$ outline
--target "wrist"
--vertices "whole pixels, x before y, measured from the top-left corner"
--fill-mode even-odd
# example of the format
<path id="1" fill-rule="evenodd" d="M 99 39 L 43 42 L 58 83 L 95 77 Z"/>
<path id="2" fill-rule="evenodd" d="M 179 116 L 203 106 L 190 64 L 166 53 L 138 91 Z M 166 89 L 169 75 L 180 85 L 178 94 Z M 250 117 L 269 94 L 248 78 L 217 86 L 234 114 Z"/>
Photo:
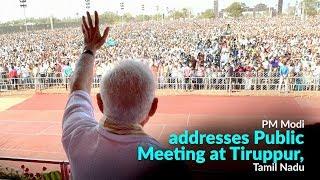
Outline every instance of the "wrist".
<path id="1" fill-rule="evenodd" d="M 93 47 L 85 45 L 83 51 L 89 50 L 95 54 L 96 54 L 97 49 Z"/>
<path id="2" fill-rule="evenodd" d="M 84 49 L 82 53 L 83 54 L 89 54 L 90 55 L 95 56 L 96 53 L 97 52 L 91 49 L 85 48 Z"/>

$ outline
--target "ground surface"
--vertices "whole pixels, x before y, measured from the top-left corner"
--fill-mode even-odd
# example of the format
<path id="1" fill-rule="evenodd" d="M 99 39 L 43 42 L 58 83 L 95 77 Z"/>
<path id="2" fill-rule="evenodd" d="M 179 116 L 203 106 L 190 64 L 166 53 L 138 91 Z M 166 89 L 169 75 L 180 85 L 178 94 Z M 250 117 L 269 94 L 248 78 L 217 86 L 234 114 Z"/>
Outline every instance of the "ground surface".
<path id="1" fill-rule="evenodd" d="M 145 128 L 145 131 L 155 138 L 165 144 L 169 134 L 175 132 L 180 132 L 187 128 L 190 130 L 195 129 L 206 130 L 212 133 L 221 132 L 230 130 L 239 132 L 249 130 L 247 129 L 261 127 L 261 119 L 295 119 L 293 120 L 305 119 L 308 124 L 316 122 L 320 122 L 320 97 L 307 98 L 293 97 L 257 97 L 241 96 L 237 97 L 221 96 L 192 96 L 160 96 L 157 114 L 153 117 Z M 61 122 L 63 111 L 67 98 L 67 94 L 37 94 L 32 96 L 18 96 L 0 97 L 0 156 L 22 157 L 59 160 L 67 160 L 61 143 Z M 95 104 L 96 118 L 98 119 L 102 116 Z"/>

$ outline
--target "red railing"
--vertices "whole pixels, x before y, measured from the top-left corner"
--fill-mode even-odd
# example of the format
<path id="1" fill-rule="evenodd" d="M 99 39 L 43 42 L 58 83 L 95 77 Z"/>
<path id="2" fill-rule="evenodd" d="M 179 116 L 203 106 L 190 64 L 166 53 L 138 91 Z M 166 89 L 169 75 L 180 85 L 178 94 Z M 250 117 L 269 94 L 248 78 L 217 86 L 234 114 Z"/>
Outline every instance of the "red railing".
<path id="1" fill-rule="evenodd" d="M 71 179 L 68 177 L 70 177 L 68 169 L 69 162 L 67 161 L 52 160 L 38 159 L 23 158 L 11 157 L 1 157 L 0 155 L 0 160 L 3 161 L 10 161 L 23 162 L 36 163 L 49 164 L 53 164 L 60 165 L 60 169 L 61 177 L 62 180 L 67 180 Z"/>

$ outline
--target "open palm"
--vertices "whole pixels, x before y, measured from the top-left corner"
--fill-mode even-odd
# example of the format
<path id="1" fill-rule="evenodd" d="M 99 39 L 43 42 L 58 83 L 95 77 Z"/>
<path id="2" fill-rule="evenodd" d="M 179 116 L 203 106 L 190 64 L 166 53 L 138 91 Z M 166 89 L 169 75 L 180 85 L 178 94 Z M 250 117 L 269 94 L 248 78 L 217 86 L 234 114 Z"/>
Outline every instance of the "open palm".
<path id="1" fill-rule="evenodd" d="M 102 36 L 100 33 L 99 26 L 99 19 L 97 11 L 95 11 L 95 20 L 94 24 L 93 24 L 90 13 L 88 11 L 87 14 L 87 22 L 84 16 L 82 16 L 82 30 L 84 37 L 84 45 L 85 45 L 84 49 L 86 50 L 90 50 L 94 53 L 96 53 L 96 52 L 105 42 L 109 32 L 109 27 L 106 27 Z"/>

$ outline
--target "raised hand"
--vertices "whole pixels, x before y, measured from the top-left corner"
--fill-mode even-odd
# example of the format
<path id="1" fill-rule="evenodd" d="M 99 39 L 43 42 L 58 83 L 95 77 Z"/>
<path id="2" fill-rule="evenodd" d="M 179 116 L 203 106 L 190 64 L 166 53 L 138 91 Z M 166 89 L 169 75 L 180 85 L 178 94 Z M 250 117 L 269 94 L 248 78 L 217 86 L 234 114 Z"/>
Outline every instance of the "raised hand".
<path id="1" fill-rule="evenodd" d="M 82 30 L 84 37 L 84 45 L 85 45 L 84 49 L 86 50 L 90 50 L 95 54 L 96 52 L 105 42 L 109 32 L 109 27 L 106 27 L 102 36 L 101 36 L 99 28 L 99 19 L 97 11 L 95 11 L 95 21 L 93 26 L 93 24 L 90 13 L 88 11 L 87 14 L 87 22 L 84 16 L 82 16 Z"/>

